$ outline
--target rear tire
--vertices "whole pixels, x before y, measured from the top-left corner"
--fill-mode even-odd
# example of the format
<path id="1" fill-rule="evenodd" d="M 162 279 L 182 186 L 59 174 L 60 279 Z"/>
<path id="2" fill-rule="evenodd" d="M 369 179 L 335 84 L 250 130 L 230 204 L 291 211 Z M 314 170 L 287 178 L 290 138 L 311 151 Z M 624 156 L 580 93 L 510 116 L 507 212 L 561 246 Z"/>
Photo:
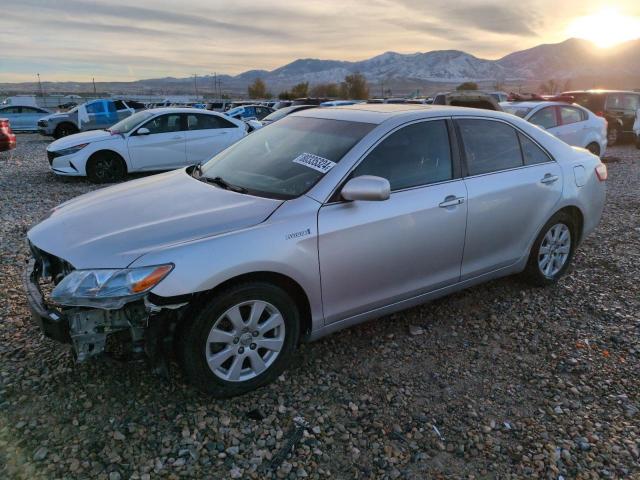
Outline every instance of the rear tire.
<path id="1" fill-rule="evenodd" d="M 621 139 L 621 132 L 619 127 L 615 126 L 611 126 L 608 130 L 607 135 L 607 140 L 608 146 L 613 146 L 619 143 Z"/>
<path id="2" fill-rule="evenodd" d="M 63 122 L 56 127 L 54 131 L 54 138 L 57 139 L 74 134 L 79 132 L 78 128 L 74 124 L 67 122 Z"/>
<path id="3" fill-rule="evenodd" d="M 300 329 L 300 315 L 295 303 L 284 290 L 272 284 L 258 281 L 238 284 L 221 291 L 203 305 L 185 326 L 180 336 L 178 354 L 185 374 L 190 383 L 200 390 L 217 398 L 228 398 L 246 393 L 274 381 L 289 364 L 298 342 Z"/>
<path id="4" fill-rule="evenodd" d="M 114 152 L 106 151 L 101 151 L 93 154 L 89 159 L 86 166 L 86 171 L 88 179 L 93 183 L 113 183 L 121 180 L 127 175 L 127 168 L 125 162 L 119 155 Z"/>
<path id="5" fill-rule="evenodd" d="M 541 230 L 532 247 L 524 275 L 531 284 L 538 286 L 547 286 L 555 283 L 562 277 L 569 267 L 573 258 L 578 239 L 578 230 L 572 217 L 564 212 L 558 212 L 547 222 Z"/>
<path id="6" fill-rule="evenodd" d="M 594 142 L 593 142 L 588 145 L 587 145 L 586 149 L 593 154 L 599 157 L 600 157 L 600 147 L 598 143 Z"/>

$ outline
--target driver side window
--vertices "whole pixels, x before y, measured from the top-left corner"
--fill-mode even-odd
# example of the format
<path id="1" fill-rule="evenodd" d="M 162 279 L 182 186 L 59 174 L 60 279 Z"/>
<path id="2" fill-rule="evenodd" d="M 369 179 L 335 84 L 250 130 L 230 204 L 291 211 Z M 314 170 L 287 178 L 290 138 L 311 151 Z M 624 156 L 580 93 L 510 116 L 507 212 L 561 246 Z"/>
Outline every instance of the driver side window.
<path id="1" fill-rule="evenodd" d="M 352 173 L 351 178 L 363 175 L 372 175 L 385 178 L 389 181 L 393 191 L 449 180 L 453 178 L 452 160 L 447 125 L 443 119 L 412 124 L 393 133 L 376 146 L 356 168 Z"/>
<path id="2" fill-rule="evenodd" d="M 142 128 L 147 128 L 151 134 L 168 133 L 181 131 L 181 114 L 169 114 L 159 116 L 152 119 L 143 125 Z"/>

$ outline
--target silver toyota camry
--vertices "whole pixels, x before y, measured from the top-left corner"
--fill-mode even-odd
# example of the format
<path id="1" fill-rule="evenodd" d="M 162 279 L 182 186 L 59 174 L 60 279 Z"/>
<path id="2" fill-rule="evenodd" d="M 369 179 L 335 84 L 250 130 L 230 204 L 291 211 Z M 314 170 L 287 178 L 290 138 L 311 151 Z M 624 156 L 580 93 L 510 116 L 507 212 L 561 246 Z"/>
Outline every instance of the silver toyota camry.
<path id="1" fill-rule="evenodd" d="M 27 234 L 33 258 L 24 280 L 33 316 L 47 336 L 71 344 L 79 362 L 110 350 L 111 337 L 138 355 L 148 355 L 154 369 L 164 370 L 167 356 L 174 352 L 188 379 L 200 389 L 220 397 L 241 394 L 270 382 L 286 368 L 299 341 L 311 341 L 346 327 L 395 312 L 497 277 L 522 273 L 536 285 L 552 285 L 566 272 L 581 241 L 598 225 L 605 199 L 606 166 L 587 150 L 571 147 L 539 128 L 514 116 L 497 112 L 456 107 L 376 104 L 305 110 L 253 133 L 205 163 L 105 188 L 61 204 Z"/>

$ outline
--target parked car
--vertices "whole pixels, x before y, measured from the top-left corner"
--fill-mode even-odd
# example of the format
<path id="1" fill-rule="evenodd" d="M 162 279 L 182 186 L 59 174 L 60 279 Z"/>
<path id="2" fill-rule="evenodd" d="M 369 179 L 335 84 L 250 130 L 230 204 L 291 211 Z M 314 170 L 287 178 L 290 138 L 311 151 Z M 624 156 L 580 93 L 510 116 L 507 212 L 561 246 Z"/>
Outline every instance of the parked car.
<path id="1" fill-rule="evenodd" d="M 286 107 L 276 110 L 265 117 L 261 121 L 262 126 L 266 126 L 291 114 L 296 112 L 318 107 L 315 105 L 294 105 L 292 106 Z"/>
<path id="2" fill-rule="evenodd" d="M 569 91 L 561 93 L 564 96 L 569 96 L 573 97 L 575 103 L 581 105 L 597 115 L 605 118 L 608 123 L 608 145 L 612 146 L 618 143 L 626 137 L 633 137 L 633 125 L 636 113 L 640 105 L 640 92 L 613 90 L 587 90 L 585 91 Z"/>
<path id="3" fill-rule="evenodd" d="M 10 121 L 5 118 L 0 118 L 0 152 L 8 151 L 15 148 L 17 143 L 16 136 L 13 132 L 10 125 Z"/>
<path id="4" fill-rule="evenodd" d="M 447 105 L 483 109 L 497 111 L 501 111 L 502 109 L 496 99 L 490 94 L 484 92 L 467 90 L 463 90 L 437 94 L 434 98 L 433 105 Z"/>
<path id="5" fill-rule="evenodd" d="M 51 136 L 57 139 L 80 132 L 107 128 L 138 111 L 145 109 L 144 105 L 138 102 L 129 100 L 118 100 L 98 99 L 80 105 L 67 112 L 59 112 L 41 118 L 37 123 L 39 132 L 43 135 Z"/>
<path id="6" fill-rule="evenodd" d="M 243 122 L 216 112 L 186 108 L 160 108 L 136 113 L 105 130 L 83 132 L 62 138 L 51 143 L 47 148 L 47 155 L 53 173 L 66 176 L 86 176 L 93 182 L 100 183 L 118 181 L 130 172 L 174 169 L 203 162 L 246 135 L 246 128 Z"/>
<path id="7" fill-rule="evenodd" d="M 530 102 L 504 102 L 500 104 L 504 111 L 511 113 L 545 129 L 565 142 L 570 145 L 585 148 L 595 155 L 603 156 L 607 146 L 607 123 L 605 119 L 597 116 L 587 109 L 575 104 L 569 104 L 562 102 L 532 101 Z"/>
<path id="8" fill-rule="evenodd" d="M 14 131 L 38 131 L 37 121 L 44 116 L 51 113 L 46 109 L 34 106 L 9 105 L 7 106 L 0 107 L 0 117 L 5 118 L 9 120 Z"/>
<path id="9" fill-rule="evenodd" d="M 324 107 L 328 107 L 343 106 L 352 105 L 362 103 L 366 103 L 362 100 L 332 100 L 330 101 L 326 101 L 321 103 L 320 106 Z"/>
<path id="10" fill-rule="evenodd" d="M 53 209 L 48 217 L 27 233 L 34 258 L 25 277 L 29 303 L 46 336 L 72 343 L 79 361 L 104 352 L 107 335 L 129 335 L 135 348 L 147 350 L 154 362 L 172 339 L 187 379 L 202 390 L 221 397 L 242 394 L 275 380 L 290 363 L 299 340 L 311 341 L 360 322 L 395 312 L 494 278 L 522 272 L 536 285 L 553 285 L 567 270 L 580 243 L 597 227 L 605 201 L 606 166 L 588 152 L 574 148 L 516 116 L 485 110 L 407 105 L 360 105 L 300 111 L 253 133 L 202 165 L 136 180 L 84 195 Z M 50 284 L 54 291 L 42 298 L 39 283 Z"/>
<path id="11" fill-rule="evenodd" d="M 287 107 L 292 105 L 292 101 L 286 100 L 284 101 L 280 101 L 276 102 L 272 108 L 275 110 L 277 110 L 281 108 Z"/>
<path id="12" fill-rule="evenodd" d="M 228 116 L 240 120 L 261 120 L 268 115 L 274 111 L 274 109 L 265 106 L 257 105 L 247 105 L 243 106 L 239 106 L 231 109 L 224 113 Z"/>

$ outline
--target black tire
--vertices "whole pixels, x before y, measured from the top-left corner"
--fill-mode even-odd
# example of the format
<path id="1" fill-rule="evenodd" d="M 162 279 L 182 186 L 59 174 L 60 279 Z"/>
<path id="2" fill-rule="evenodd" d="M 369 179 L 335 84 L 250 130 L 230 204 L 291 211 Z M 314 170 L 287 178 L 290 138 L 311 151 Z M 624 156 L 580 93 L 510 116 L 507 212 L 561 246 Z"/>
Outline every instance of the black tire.
<path id="1" fill-rule="evenodd" d="M 54 131 L 54 138 L 57 139 L 74 134 L 79 132 L 78 128 L 74 124 L 67 122 L 63 122 L 56 127 Z"/>
<path id="2" fill-rule="evenodd" d="M 556 283 L 566 272 L 570 266 L 573 259 L 578 239 L 578 229 L 572 217 L 568 214 L 564 212 L 557 212 L 542 228 L 531 249 L 527 265 L 524 272 L 525 278 L 532 284 L 536 286 L 547 286 Z M 540 266 L 539 259 L 541 255 L 540 250 L 547 234 L 552 228 L 559 224 L 566 225 L 570 233 L 570 247 L 568 255 L 561 269 L 552 275 L 545 275 Z"/>
<path id="3" fill-rule="evenodd" d="M 610 126 L 607 133 L 607 140 L 608 146 L 613 146 L 617 144 L 621 141 L 621 137 L 622 133 L 619 127 L 617 126 Z"/>
<path id="4" fill-rule="evenodd" d="M 300 332 L 300 315 L 296 304 L 284 290 L 272 284 L 260 281 L 234 285 L 217 293 L 214 297 L 203 303 L 184 327 L 179 338 L 178 356 L 186 377 L 190 383 L 203 392 L 218 398 L 227 398 L 243 394 L 263 386 L 275 380 L 288 365 L 297 346 Z M 236 305 L 254 300 L 267 302 L 279 311 L 284 321 L 284 341 L 282 347 L 266 370 L 254 377 L 243 381 L 228 381 L 215 374 L 207 363 L 206 354 L 210 346 L 206 343 L 209 333 L 216 322 L 230 309 Z M 240 342 L 228 347 L 235 350 L 235 345 L 241 346 Z M 236 354 L 228 360 L 232 362 L 236 358 Z M 243 359 L 241 366 L 246 365 Z M 228 371 L 233 367 L 229 366 Z"/>
<path id="5" fill-rule="evenodd" d="M 598 143 L 594 142 L 593 142 L 588 145 L 587 145 L 586 149 L 593 154 L 599 157 L 600 157 L 600 147 Z"/>
<path id="6" fill-rule="evenodd" d="M 108 151 L 100 151 L 95 153 L 87 160 L 86 171 L 88 179 L 93 183 L 113 183 L 121 180 L 126 176 L 127 172 L 126 164 L 120 155 L 114 152 Z"/>

